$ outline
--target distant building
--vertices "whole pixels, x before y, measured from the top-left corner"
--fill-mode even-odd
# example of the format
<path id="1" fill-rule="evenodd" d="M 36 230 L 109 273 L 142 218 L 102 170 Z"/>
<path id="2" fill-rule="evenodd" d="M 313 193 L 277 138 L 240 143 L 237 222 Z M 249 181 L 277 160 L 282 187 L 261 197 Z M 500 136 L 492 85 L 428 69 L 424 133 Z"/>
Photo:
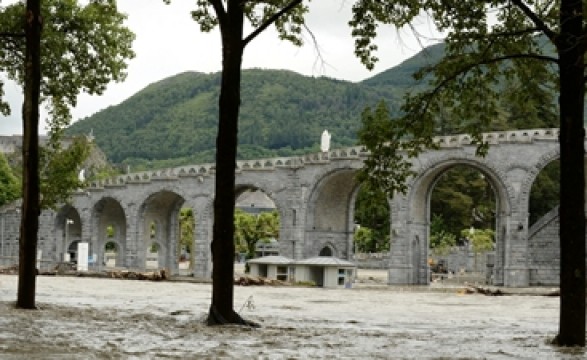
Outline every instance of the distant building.
<path id="1" fill-rule="evenodd" d="M 345 260 L 333 257 L 318 257 L 301 260 L 295 260 L 285 257 L 272 255 L 254 259 L 248 261 L 251 276 L 256 276 L 293 283 L 300 282 L 309 282 L 313 283 L 317 286 L 328 288 L 334 288 L 351 287 L 356 277 L 356 270 L 357 266 L 353 263 Z"/>
<path id="2" fill-rule="evenodd" d="M 0 153 L 5 154 L 10 154 L 21 151 L 23 142 L 23 135 L 12 135 L 8 136 L 4 135 L 0 135 Z M 49 136 L 45 135 L 39 135 L 39 145 L 42 146 L 46 145 L 49 140 Z M 67 147 L 71 143 L 71 139 L 65 138 L 62 143 Z"/>

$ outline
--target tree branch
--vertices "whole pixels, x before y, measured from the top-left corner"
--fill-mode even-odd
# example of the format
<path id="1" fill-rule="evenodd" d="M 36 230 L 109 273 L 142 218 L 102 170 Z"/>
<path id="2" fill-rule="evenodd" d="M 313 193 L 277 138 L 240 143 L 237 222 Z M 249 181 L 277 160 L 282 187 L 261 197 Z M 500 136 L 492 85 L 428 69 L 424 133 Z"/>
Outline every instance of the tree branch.
<path id="1" fill-rule="evenodd" d="M 278 12 L 271 16 L 267 21 L 262 24 L 250 34 L 243 40 L 243 48 L 252 40 L 258 35 L 280 18 L 283 14 L 287 13 L 295 7 L 302 3 L 302 0 L 292 0 L 290 3 Z"/>
<path id="2" fill-rule="evenodd" d="M 20 38 L 24 38 L 26 34 L 22 33 L 4 32 L 0 32 L 0 37 Z"/>
<path id="3" fill-rule="evenodd" d="M 215 12 L 218 19 L 219 24 L 222 26 L 226 21 L 226 11 L 222 3 L 222 0 L 209 0 L 210 3 L 214 9 Z"/>
<path id="4" fill-rule="evenodd" d="M 550 61 L 558 64 L 558 59 L 538 54 L 528 53 L 530 54 L 519 54 L 507 55 L 489 59 L 469 64 L 466 66 L 455 72 L 450 76 L 441 81 L 426 97 L 426 103 L 420 113 L 424 113 L 427 109 L 432 99 L 450 82 L 454 80 L 459 76 L 467 74 L 471 70 L 479 66 L 491 64 L 507 60 L 518 59 L 531 59 L 543 61 Z"/>
<path id="5" fill-rule="evenodd" d="M 557 34 L 549 28 L 543 20 L 535 13 L 521 0 L 511 0 L 511 2 L 521 10 L 536 26 L 541 31 L 555 44 L 555 39 Z"/>

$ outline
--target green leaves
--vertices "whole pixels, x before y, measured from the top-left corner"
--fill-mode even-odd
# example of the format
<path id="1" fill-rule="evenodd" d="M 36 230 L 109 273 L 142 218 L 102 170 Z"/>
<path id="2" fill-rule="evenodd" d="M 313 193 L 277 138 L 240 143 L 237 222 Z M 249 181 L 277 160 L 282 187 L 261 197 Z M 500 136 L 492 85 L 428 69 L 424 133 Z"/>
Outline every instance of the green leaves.
<path id="1" fill-rule="evenodd" d="M 355 52 L 368 69 L 378 60 L 374 54 L 377 48 L 374 43 L 377 25 L 390 24 L 400 28 L 412 23 L 418 16 L 427 16 L 437 29 L 446 34 L 444 56 L 436 63 L 423 67 L 414 74 L 414 79 L 428 80 L 428 87 L 407 93 L 399 115 L 392 118 L 384 114 L 376 121 L 368 119 L 375 116 L 367 112 L 364 117 L 359 141 L 371 152 L 361 179 L 380 184 L 390 193 L 407 190 L 402 183 L 409 177 L 407 161 L 401 158 L 402 153 L 414 157 L 427 148 L 434 148 L 432 137 L 437 134 L 458 133 L 470 133 L 474 143 L 479 145 L 477 154 L 483 156 L 488 149 L 481 139 L 481 132 L 515 127 L 519 124 L 552 125 L 556 106 L 552 98 L 556 77 L 551 66 L 557 63 L 547 39 L 553 40 L 551 29 L 556 28 L 556 20 L 552 13 L 558 2 L 527 2 L 499 0 L 491 1 L 450 1 L 423 0 L 383 1 L 363 0 L 357 2 L 353 8 L 353 19 L 350 23 L 355 39 Z M 533 11 L 536 17 L 528 16 Z"/>
<path id="2" fill-rule="evenodd" d="M 358 174 L 359 181 L 367 183 L 370 188 L 377 189 L 382 189 L 392 196 L 395 191 L 405 192 L 407 188 L 405 182 L 408 177 L 413 175 L 410 160 L 404 157 L 406 149 L 410 150 L 409 145 L 418 143 L 418 139 L 404 141 L 402 137 L 404 130 L 398 127 L 398 123 L 392 121 L 387 107 L 384 102 L 380 102 L 374 113 L 370 108 L 366 108 L 362 115 L 363 126 L 358 133 L 359 143 L 363 145 L 370 151 L 370 155 L 365 161 L 364 166 Z"/>
<path id="3" fill-rule="evenodd" d="M 242 252 L 246 253 L 248 258 L 253 258 L 255 254 L 255 247 L 258 241 L 268 241 L 272 238 L 279 238 L 279 216 L 276 211 L 270 212 L 265 212 L 255 215 L 247 213 L 240 209 L 235 209 L 235 215 L 234 220 L 235 228 L 234 239 L 237 252 Z"/>
<path id="4" fill-rule="evenodd" d="M 20 186 L 20 182 L 13 172 L 8 163 L 4 155 L 0 152 L 0 206 L 5 205 L 17 199 L 21 196 Z"/>
<path id="5" fill-rule="evenodd" d="M 494 249 L 494 231 L 490 229 L 480 229 L 471 228 L 467 229 L 463 229 L 461 232 L 461 236 L 468 239 L 472 245 L 473 252 L 477 254 Z"/>
<path id="6" fill-rule="evenodd" d="M 61 141 L 51 141 L 47 147 L 40 149 L 41 208 L 55 208 L 57 205 L 69 202 L 72 190 L 83 188 L 86 184 L 80 180 L 78 175 L 82 164 L 89 154 L 90 150 L 90 145 L 85 137 L 77 137 L 72 140 L 71 144 L 65 148 L 61 148 Z"/>
<path id="7" fill-rule="evenodd" d="M 358 226 L 355 232 L 354 240 L 357 251 L 364 252 L 373 252 L 389 250 L 390 212 L 387 195 L 381 190 L 367 186 L 362 186 L 359 190 L 355 203 L 354 220 Z"/>
<path id="8" fill-rule="evenodd" d="M 47 0 L 42 2 L 43 27 L 41 44 L 42 52 L 42 78 L 41 92 L 54 122 L 59 126 L 69 123 L 69 108 L 76 105 L 78 92 L 82 91 L 92 94 L 101 94 L 110 81 L 123 81 L 126 75 L 126 61 L 134 56 L 131 46 L 135 35 L 124 26 L 125 15 L 119 13 L 114 0 L 91 1 L 84 6 L 80 6 L 77 0 Z M 19 38 L 8 38 L 0 42 L 0 71 L 5 72 L 9 78 L 23 84 L 23 67 L 24 41 Z M 19 2 L 0 9 L 0 32 L 22 32 L 24 8 L 23 4 Z"/>

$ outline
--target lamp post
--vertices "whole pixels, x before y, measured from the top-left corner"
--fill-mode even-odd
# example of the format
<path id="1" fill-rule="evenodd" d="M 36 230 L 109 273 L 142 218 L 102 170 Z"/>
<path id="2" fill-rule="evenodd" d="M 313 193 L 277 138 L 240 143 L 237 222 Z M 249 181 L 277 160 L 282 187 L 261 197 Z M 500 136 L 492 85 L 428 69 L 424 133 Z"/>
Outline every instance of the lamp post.
<path id="1" fill-rule="evenodd" d="M 68 261 L 67 257 L 68 257 L 69 235 L 69 225 L 75 224 L 73 223 L 75 222 L 71 219 L 67 218 L 65 224 L 65 247 L 63 255 L 63 261 L 66 262 Z"/>

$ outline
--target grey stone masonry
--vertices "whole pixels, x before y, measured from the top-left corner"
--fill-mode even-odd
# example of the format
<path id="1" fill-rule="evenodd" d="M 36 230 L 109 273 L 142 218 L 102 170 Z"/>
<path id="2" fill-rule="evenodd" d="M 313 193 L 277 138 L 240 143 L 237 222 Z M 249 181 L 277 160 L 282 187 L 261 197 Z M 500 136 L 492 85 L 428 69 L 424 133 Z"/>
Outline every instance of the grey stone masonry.
<path id="1" fill-rule="evenodd" d="M 427 151 L 411 160 L 415 174 L 408 182 L 408 192 L 390 198 L 391 218 L 391 248 L 387 264 L 389 284 L 427 284 L 429 280 L 429 196 L 438 177 L 454 165 L 465 165 L 478 169 L 496 190 L 497 207 L 495 264 L 493 277 L 496 284 L 512 287 L 555 283 L 558 259 L 550 249 L 557 247 L 556 223 L 548 223 L 541 232 L 530 234 L 528 227 L 528 208 L 530 189 L 538 174 L 546 165 L 559 158 L 558 129 L 536 129 L 486 133 L 483 138 L 490 146 L 486 157 L 475 156 L 476 147 L 467 134 L 434 138 L 439 149 Z M 43 211 L 39 236 L 43 260 L 58 262 L 80 242 L 90 242 L 90 254 L 97 260 L 94 266 L 105 266 L 107 256 L 110 266 L 141 269 L 165 266 L 173 273 L 178 273 L 178 216 L 180 209 L 187 207 L 195 212 L 193 276 L 209 279 L 212 267 L 210 249 L 212 233 L 215 164 L 200 164 L 167 169 L 131 173 L 92 183 L 72 196 L 71 203 L 53 211 Z M 246 190 L 260 190 L 272 199 L 280 216 L 280 251 L 282 255 L 298 259 L 317 256 L 321 253 L 348 259 L 353 257 L 354 204 L 359 185 L 354 177 L 369 154 L 361 147 L 351 147 L 301 156 L 237 161 L 236 188 L 238 194 Z M 17 252 L 19 215 L 13 207 L 0 210 L 2 230 L 2 255 L 14 257 Z"/>

